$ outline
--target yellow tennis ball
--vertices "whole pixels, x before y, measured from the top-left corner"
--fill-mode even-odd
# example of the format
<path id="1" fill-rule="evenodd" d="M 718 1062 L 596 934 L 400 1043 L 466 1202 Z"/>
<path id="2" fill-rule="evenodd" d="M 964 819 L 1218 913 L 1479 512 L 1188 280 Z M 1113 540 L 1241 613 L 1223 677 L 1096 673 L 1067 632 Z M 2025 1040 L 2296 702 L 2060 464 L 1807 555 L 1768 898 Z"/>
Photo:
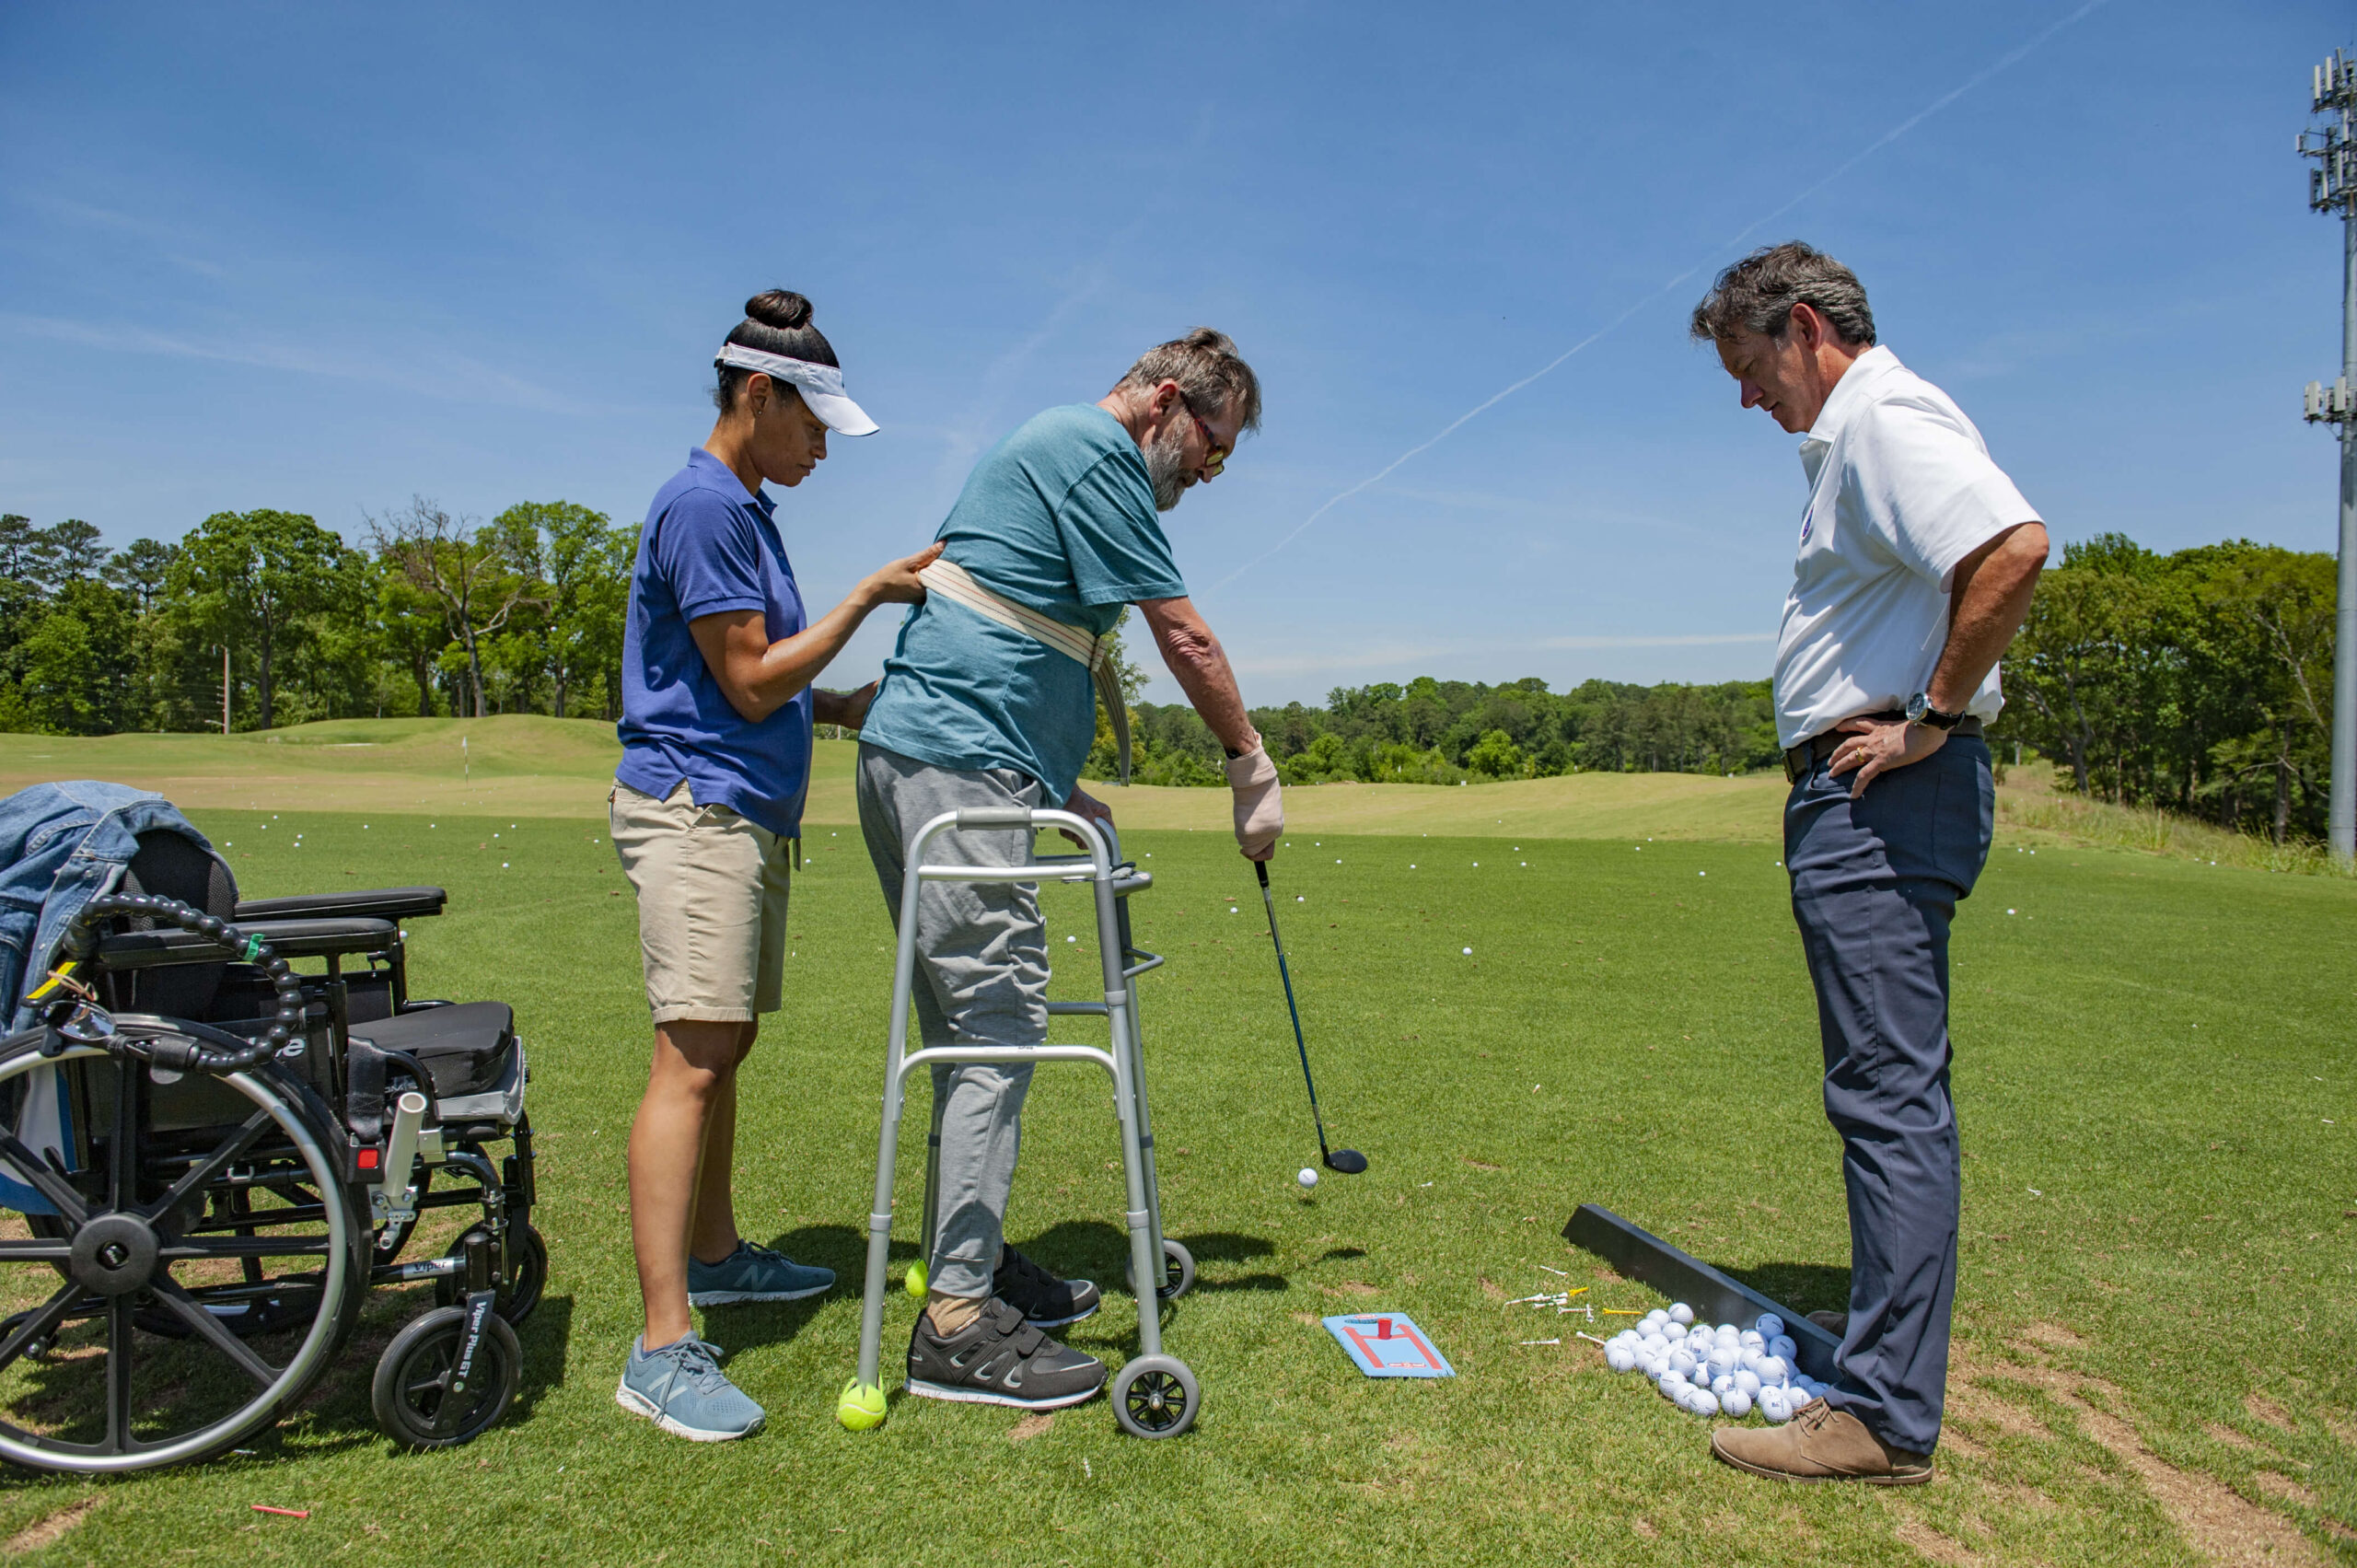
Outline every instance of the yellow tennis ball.
<path id="1" fill-rule="evenodd" d="M 905 1275 L 905 1286 L 907 1293 L 911 1298 L 921 1301 L 926 1300 L 928 1280 L 926 1265 L 922 1260 L 910 1263 Z"/>
<path id="2" fill-rule="evenodd" d="M 837 1416 L 840 1422 L 846 1429 L 853 1431 L 870 1430 L 883 1423 L 888 1412 L 884 1392 L 879 1386 L 860 1384 L 855 1377 L 844 1388 L 839 1399 Z"/>

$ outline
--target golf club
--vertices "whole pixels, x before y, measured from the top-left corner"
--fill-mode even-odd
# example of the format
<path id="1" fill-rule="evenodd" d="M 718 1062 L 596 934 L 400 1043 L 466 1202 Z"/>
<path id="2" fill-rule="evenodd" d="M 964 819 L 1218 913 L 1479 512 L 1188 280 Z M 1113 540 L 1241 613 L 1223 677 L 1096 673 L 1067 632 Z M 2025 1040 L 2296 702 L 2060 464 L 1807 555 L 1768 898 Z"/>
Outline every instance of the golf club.
<path id="1" fill-rule="evenodd" d="M 1256 862 L 1256 871 L 1269 920 L 1271 938 L 1276 954 L 1321 1152 L 1324 1167 L 1341 1174 L 1354 1175 L 1364 1172 L 1369 1164 L 1365 1156 L 1353 1148 L 1329 1150 L 1323 1127 L 1283 947 L 1278 931 L 1266 862 Z"/>

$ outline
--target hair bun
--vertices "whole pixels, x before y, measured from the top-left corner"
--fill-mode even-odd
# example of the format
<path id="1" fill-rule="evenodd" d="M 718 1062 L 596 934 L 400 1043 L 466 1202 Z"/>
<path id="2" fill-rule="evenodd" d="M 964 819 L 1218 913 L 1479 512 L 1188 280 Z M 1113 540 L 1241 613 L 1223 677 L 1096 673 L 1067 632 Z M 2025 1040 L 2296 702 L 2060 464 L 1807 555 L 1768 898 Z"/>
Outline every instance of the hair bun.
<path id="1" fill-rule="evenodd" d="M 746 302 L 745 314 L 749 319 L 781 331 L 795 331 L 810 323 L 813 312 L 811 302 L 800 294 L 788 291 L 772 289 L 755 296 Z"/>

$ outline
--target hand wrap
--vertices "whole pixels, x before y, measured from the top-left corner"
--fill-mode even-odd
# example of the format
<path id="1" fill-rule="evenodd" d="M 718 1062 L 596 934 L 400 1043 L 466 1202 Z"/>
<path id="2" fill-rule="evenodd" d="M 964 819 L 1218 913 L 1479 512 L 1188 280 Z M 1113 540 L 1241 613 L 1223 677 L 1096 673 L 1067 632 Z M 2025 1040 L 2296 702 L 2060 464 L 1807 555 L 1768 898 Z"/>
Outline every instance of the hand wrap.
<path id="1" fill-rule="evenodd" d="M 1225 762 L 1225 769 L 1233 795 L 1235 833 L 1242 853 L 1248 858 L 1263 858 L 1283 830 L 1283 821 L 1278 772 L 1263 748 L 1256 745 L 1252 750 Z"/>

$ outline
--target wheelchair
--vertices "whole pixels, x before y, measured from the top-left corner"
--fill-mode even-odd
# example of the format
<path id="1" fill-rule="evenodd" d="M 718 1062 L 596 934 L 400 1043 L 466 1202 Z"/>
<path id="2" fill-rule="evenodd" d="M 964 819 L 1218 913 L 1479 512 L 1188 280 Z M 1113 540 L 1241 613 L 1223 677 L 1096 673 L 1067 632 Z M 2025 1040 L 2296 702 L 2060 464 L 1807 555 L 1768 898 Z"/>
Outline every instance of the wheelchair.
<path id="1" fill-rule="evenodd" d="M 395 1441 L 419 1450 L 464 1445 L 501 1420 L 520 1390 L 523 1357 L 515 1330 L 542 1298 L 547 1248 L 530 1222 L 535 1194 L 525 1053 L 507 1005 L 412 999 L 401 922 L 441 913 L 447 895 L 430 886 L 240 901 L 227 865 L 181 833 L 144 833 L 119 890 L 91 899 L 68 934 L 57 970 L 29 981 L 41 1022 L 0 1041 L 0 1206 L 18 1212 L 0 1234 L 0 1457 L 32 1469 L 103 1474 L 199 1462 L 238 1446 L 296 1409 L 353 1336 L 369 1286 L 433 1282 L 437 1305 L 402 1326 L 378 1357 L 371 1388 L 376 1420 Z M 449 1206 L 474 1215 L 441 1256 L 401 1258 L 426 1211 Z"/>

